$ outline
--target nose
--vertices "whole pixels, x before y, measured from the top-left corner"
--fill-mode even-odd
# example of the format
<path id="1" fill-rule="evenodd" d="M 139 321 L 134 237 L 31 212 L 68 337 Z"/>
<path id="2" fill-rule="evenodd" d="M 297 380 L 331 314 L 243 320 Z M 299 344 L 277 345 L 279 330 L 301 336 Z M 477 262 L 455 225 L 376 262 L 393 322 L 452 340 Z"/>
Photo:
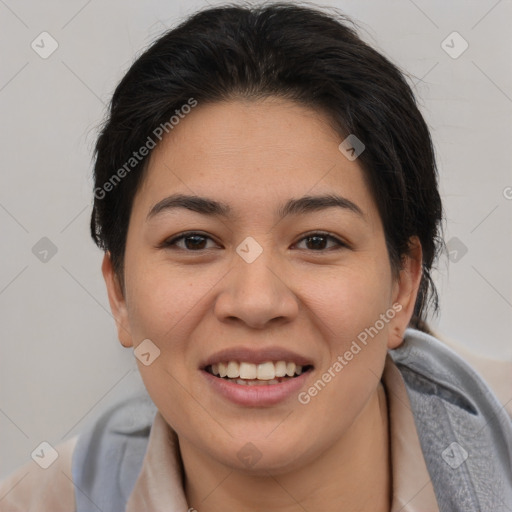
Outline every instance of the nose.
<path id="1" fill-rule="evenodd" d="M 272 257 L 265 249 L 262 254 L 253 262 L 248 263 L 236 255 L 233 267 L 222 281 L 223 287 L 219 294 L 215 303 L 214 312 L 217 318 L 223 322 L 240 322 L 254 329 L 262 329 L 271 324 L 286 323 L 291 321 L 297 316 L 299 308 L 297 297 L 290 288 L 290 284 L 282 269 Z"/>

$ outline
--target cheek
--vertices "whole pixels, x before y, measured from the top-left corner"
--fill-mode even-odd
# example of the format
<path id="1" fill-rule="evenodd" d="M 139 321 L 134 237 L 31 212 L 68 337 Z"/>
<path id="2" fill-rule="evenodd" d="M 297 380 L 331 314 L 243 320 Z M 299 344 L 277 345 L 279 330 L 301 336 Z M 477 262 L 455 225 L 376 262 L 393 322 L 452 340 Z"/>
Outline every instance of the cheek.
<path id="1" fill-rule="evenodd" d="M 150 266 L 146 263 L 145 267 L 127 266 L 127 291 L 129 290 L 129 312 L 132 334 L 136 345 L 145 339 L 149 339 L 161 350 L 159 355 L 148 367 L 138 360 L 137 363 L 141 377 L 148 392 L 156 406 L 164 415 L 167 422 L 179 431 L 186 428 L 201 411 L 195 400 L 191 400 L 190 390 L 191 386 L 190 380 L 193 374 L 188 352 L 190 335 L 204 313 L 202 299 L 212 287 L 214 283 L 207 279 L 201 280 L 193 277 L 184 272 L 171 271 L 171 266 L 157 263 Z"/>
<path id="2" fill-rule="evenodd" d="M 321 281 L 310 281 L 308 288 L 308 301 L 326 344 L 328 357 L 323 358 L 316 389 L 306 390 L 311 397 L 316 393 L 324 395 L 320 400 L 315 399 L 318 408 L 323 403 L 339 403 L 350 417 L 356 414 L 374 390 L 381 375 L 387 351 L 388 325 L 392 315 L 385 316 L 390 307 L 389 301 L 390 285 L 386 273 L 378 266 L 367 264 L 357 268 L 338 270 Z M 343 423 L 343 419 L 339 417 L 339 422 Z"/>
<path id="3" fill-rule="evenodd" d="M 305 282 L 302 294 L 304 303 L 311 309 L 320 321 L 319 326 L 332 338 L 340 340 L 341 346 L 378 321 L 381 315 L 389 309 L 390 285 L 388 276 L 377 267 L 365 264 L 364 268 L 355 268 L 335 269 L 332 273 L 324 275 L 322 279 L 315 278 Z"/>
<path id="4" fill-rule="evenodd" d="M 198 423 L 205 424 L 210 419 L 203 406 L 200 398 L 196 398 L 190 390 L 190 385 L 180 370 L 180 365 L 169 365 L 164 356 L 155 360 L 151 366 L 144 366 L 138 363 L 142 380 L 152 400 L 169 425 L 177 432 L 180 437 L 200 437 L 191 426 Z"/>
<path id="5" fill-rule="evenodd" d="M 361 411 L 376 389 L 382 373 L 387 352 L 387 332 L 390 316 L 385 316 L 389 308 L 389 291 L 387 283 L 383 278 L 377 279 L 378 272 L 372 271 L 367 267 L 367 272 L 339 272 L 330 278 L 309 287 L 308 299 L 324 341 L 328 356 L 322 361 L 315 380 L 310 387 L 305 389 L 301 399 L 310 417 L 328 417 L 329 431 L 334 437 L 346 428 Z M 318 426 L 318 436 L 325 436 L 324 427 Z M 336 408 L 332 409 L 332 404 L 337 404 Z"/>
<path id="6" fill-rule="evenodd" d="M 198 279 L 198 273 L 185 269 L 177 270 L 167 263 L 159 263 L 148 265 L 132 266 L 130 277 L 127 281 L 127 290 L 129 290 L 129 312 L 132 331 L 135 335 L 147 337 L 167 343 L 178 338 L 177 333 L 183 332 L 187 325 L 192 325 L 202 311 L 203 301 L 216 283 L 215 279 L 207 274 L 201 274 L 201 279 Z"/>

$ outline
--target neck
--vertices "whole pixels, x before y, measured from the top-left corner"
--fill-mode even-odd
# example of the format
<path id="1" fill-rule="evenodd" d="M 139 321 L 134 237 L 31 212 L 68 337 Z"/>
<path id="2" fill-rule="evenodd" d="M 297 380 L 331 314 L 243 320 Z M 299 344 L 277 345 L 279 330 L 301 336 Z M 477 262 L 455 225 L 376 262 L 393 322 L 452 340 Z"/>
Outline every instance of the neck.
<path id="1" fill-rule="evenodd" d="M 224 465 L 200 452 L 180 438 L 180 449 L 185 471 L 184 488 L 188 503 L 200 512 L 212 512 L 220 510 L 260 510 L 287 512 L 303 512 L 307 510 L 337 511 L 341 509 L 374 512 L 389 512 L 391 500 L 391 480 L 387 406 L 384 388 L 381 384 L 348 430 L 335 444 L 307 465 L 286 473 L 260 475 L 256 476 L 240 472 Z"/>

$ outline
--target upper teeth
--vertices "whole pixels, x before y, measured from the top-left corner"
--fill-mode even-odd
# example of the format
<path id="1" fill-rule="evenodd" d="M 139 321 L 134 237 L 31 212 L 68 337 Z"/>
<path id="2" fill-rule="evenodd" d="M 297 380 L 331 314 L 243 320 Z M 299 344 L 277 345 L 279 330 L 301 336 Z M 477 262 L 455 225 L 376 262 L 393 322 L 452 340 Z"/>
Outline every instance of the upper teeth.
<path id="1" fill-rule="evenodd" d="M 259 364 L 255 364 L 244 362 L 229 361 L 225 363 L 222 362 L 211 365 L 212 373 L 221 377 L 248 379 L 271 380 L 277 377 L 281 377 L 299 375 L 302 373 L 302 366 L 297 365 L 293 362 L 278 361 L 276 362 L 266 362 Z"/>

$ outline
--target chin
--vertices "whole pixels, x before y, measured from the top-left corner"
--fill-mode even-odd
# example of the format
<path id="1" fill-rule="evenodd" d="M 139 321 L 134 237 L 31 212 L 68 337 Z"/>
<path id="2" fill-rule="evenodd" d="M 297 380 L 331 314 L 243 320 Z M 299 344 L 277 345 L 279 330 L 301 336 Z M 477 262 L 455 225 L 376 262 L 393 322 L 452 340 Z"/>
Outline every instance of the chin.
<path id="1" fill-rule="evenodd" d="M 306 454 L 307 449 L 304 445 L 304 436 L 295 440 L 289 438 L 285 444 L 281 439 L 273 439 L 262 437 L 260 431 L 257 436 L 252 437 L 248 435 L 228 439 L 225 444 L 217 443 L 216 447 L 224 447 L 220 450 L 210 451 L 211 457 L 236 471 L 254 475 L 268 476 L 268 473 L 275 474 L 282 474 L 296 469 L 302 465 L 307 464 L 309 458 Z"/>

